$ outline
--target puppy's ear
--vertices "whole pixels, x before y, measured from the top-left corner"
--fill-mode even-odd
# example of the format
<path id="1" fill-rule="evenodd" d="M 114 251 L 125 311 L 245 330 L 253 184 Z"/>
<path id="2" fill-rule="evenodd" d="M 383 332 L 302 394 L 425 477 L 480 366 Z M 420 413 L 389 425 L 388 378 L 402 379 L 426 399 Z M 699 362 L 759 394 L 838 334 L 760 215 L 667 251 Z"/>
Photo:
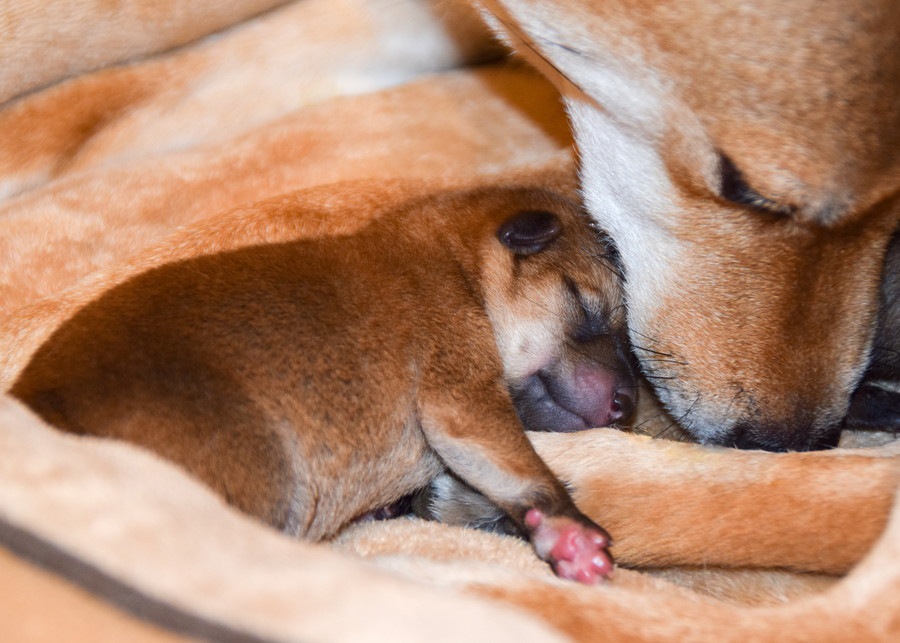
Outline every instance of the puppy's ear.
<path id="1" fill-rule="evenodd" d="M 497 236 L 501 243 L 517 254 L 524 255 L 530 255 L 544 250 L 562 231 L 562 225 L 557 215 L 548 211 L 536 210 L 520 212 L 505 221 L 498 229 Z"/>

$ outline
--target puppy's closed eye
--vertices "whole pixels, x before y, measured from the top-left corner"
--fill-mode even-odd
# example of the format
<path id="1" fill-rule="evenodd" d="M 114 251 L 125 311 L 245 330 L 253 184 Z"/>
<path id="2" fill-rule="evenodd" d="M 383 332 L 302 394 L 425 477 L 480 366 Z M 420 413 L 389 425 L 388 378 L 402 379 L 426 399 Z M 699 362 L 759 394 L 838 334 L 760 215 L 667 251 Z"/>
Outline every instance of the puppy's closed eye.
<path id="1" fill-rule="evenodd" d="M 610 326 L 610 312 L 604 310 L 595 302 L 582 293 L 573 281 L 565 276 L 565 283 L 568 291 L 580 310 L 581 321 L 575 329 L 572 338 L 579 342 L 587 342 L 612 333 Z"/>
<path id="2" fill-rule="evenodd" d="M 719 162 L 721 179 L 720 192 L 722 197 L 735 204 L 747 206 L 761 213 L 779 216 L 790 216 L 796 208 L 787 204 L 783 204 L 762 195 L 748 185 L 743 175 L 728 155 L 719 152 Z"/>

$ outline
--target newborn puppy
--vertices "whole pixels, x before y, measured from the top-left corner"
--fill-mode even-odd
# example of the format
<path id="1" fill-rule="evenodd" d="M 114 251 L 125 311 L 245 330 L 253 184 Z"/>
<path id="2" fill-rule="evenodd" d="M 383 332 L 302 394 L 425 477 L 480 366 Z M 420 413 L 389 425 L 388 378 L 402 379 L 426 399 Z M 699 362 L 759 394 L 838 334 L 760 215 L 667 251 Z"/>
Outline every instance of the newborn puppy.
<path id="1" fill-rule="evenodd" d="M 497 504 L 560 576 L 591 584 L 612 572 L 608 535 L 577 509 L 565 488 L 534 451 L 524 433 L 513 400 L 526 418 L 564 431 L 625 420 L 633 406 L 634 381 L 622 348 L 625 333 L 619 278 L 605 240 L 576 205 L 557 195 L 536 189 L 495 189 L 434 195 L 381 217 L 352 235 L 250 247 L 159 266 L 112 289 L 74 315 L 38 351 L 10 391 L 50 423 L 71 432 L 124 439 L 148 448 L 185 467 L 235 506 L 288 533 L 315 540 L 331 536 L 348 522 L 421 488 L 446 469 Z"/>

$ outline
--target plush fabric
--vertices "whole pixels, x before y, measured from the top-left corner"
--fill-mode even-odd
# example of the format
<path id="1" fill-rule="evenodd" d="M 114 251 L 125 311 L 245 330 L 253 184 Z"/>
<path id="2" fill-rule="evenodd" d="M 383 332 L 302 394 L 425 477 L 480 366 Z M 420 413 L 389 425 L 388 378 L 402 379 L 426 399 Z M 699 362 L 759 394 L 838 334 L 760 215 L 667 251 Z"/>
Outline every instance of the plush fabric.
<path id="1" fill-rule="evenodd" d="M 407 518 L 350 526 L 331 543 L 298 543 L 238 513 L 174 466 L 129 445 L 67 435 L 52 430 L 10 397 L 0 401 L 0 571 L 2 630 L 13 640 L 176 640 L 186 635 L 219 640 L 780 640 L 889 640 L 900 635 L 900 448 L 897 443 L 818 454 L 766 454 L 713 449 L 608 430 L 532 437 L 541 454 L 572 487 L 579 506 L 614 534 L 619 568 L 609 584 L 589 588 L 556 579 L 524 541 Z M 439 189 L 517 183 L 549 186 L 576 196 L 577 179 L 571 137 L 554 89 L 535 72 L 501 52 L 466 5 L 408 0 L 299 0 L 295 2 L 10 2 L 0 2 L 0 288 L 0 381 L 6 390 L 43 340 L 78 308 L 130 275 L 168 261 L 248 245 L 351 231 L 399 203 Z"/>

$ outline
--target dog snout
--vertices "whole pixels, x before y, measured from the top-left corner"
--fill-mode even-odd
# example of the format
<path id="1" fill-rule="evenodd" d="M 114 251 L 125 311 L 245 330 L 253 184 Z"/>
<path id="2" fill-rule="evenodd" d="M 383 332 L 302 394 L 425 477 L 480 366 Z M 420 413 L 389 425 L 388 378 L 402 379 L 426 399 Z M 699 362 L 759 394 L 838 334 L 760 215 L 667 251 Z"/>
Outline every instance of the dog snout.
<path id="1" fill-rule="evenodd" d="M 806 424 L 792 426 L 782 425 L 772 426 L 760 425 L 748 422 L 741 422 L 736 425 L 730 433 L 716 440 L 720 446 L 727 446 L 743 449 L 776 452 L 821 450 L 837 447 L 840 435 L 840 425 L 821 430 L 817 430 Z"/>

